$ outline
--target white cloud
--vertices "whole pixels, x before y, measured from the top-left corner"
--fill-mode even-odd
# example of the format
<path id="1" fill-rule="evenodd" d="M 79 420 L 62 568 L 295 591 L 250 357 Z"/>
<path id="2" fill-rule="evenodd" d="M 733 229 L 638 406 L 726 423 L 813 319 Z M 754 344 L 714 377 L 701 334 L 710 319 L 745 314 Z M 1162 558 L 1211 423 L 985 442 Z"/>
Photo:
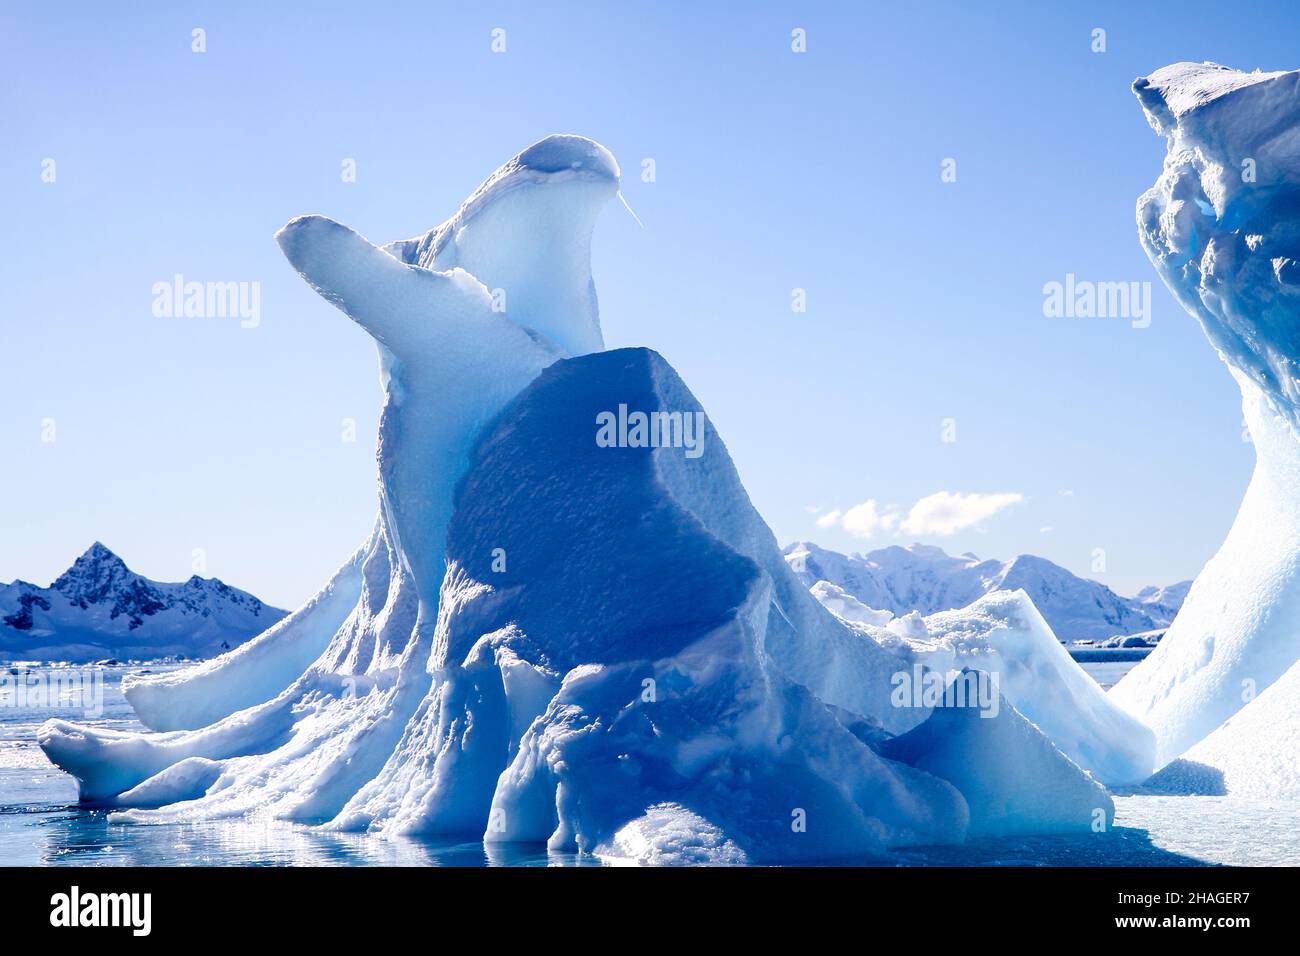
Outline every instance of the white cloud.
<path id="1" fill-rule="evenodd" d="M 984 494 L 941 491 L 919 499 L 905 514 L 895 505 L 881 507 L 874 498 L 843 511 L 833 509 L 816 520 L 819 527 L 828 528 L 839 526 L 855 537 L 868 538 L 877 533 L 901 533 L 918 536 L 947 536 L 976 525 L 1005 509 L 1024 500 L 1024 495 L 1017 493 Z"/>
<path id="2" fill-rule="evenodd" d="M 905 533 L 919 536 L 926 535 L 947 536 L 977 524 L 1004 509 L 1025 500 L 1020 493 L 1008 493 L 984 495 L 976 493 L 966 494 L 941 491 L 920 499 L 913 506 L 900 526 Z"/>
<path id="3" fill-rule="evenodd" d="M 864 538 L 870 537 L 877 531 L 891 531 L 898 525 L 898 516 L 893 509 L 881 509 L 873 498 L 844 511 L 841 521 L 843 528 L 854 536 Z"/>
<path id="4" fill-rule="evenodd" d="M 816 523 L 819 527 L 826 528 L 833 527 L 839 523 L 842 513 L 838 510 L 833 510 L 821 516 L 817 519 Z"/>

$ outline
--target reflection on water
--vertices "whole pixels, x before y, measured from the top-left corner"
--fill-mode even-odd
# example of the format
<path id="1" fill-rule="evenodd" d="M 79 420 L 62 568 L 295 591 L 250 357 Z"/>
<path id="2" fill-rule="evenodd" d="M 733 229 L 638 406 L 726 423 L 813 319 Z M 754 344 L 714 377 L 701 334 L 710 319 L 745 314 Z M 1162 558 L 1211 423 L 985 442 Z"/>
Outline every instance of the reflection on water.
<path id="1" fill-rule="evenodd" d="M 107 813 L 71 807 L 29 807 L 22 811 L 0 811 L 0 865 L 132 866 L 457 866 L 462 867 L 599 865 L 599 861 L 570 854 L 548 853 L 543 845 L 486 846 L 480 842 L 429 841 L 331 833 L 305 826 L 271 821 L 229 821 L 141 826 L 109 823 Z"/>
<path id="2" fill-rule="evenodd" d="M 153 866 L 185 865 L 262 866 L 554 866 L 601 865 L 601 861 L 566 853 L 550 853 L 541 845 L 486 846 L 477 841 L 390 839 L 360 834 L 338 834 L 291 823 L 251 820 L 156 825 L 112 824 L 106 813 L 65 805 L 31 805 L 0 809 L 0 865 Z M 1300 865 L 1300 807 L 1211 797 L 1117 796 L 1117 823 L 1109 833 L 1065 836 L 1033 836 L 974 840 L 960 847 L 921 847 L 896 851 L 888 861 L 844 860 L 844 864 L 928 866 L 1095 866 Z"/>

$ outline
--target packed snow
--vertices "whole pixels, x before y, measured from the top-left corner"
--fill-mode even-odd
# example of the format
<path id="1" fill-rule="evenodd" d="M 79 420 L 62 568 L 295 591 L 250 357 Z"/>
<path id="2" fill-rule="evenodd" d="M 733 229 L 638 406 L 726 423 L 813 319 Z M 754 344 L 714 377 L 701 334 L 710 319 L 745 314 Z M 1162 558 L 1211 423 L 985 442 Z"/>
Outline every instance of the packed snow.
<path id="1" fill-rule="evenodd" d="M 1166 137 L 1167 152 L 1161 177 L 1137 202 L 1139 237 L 1155 268 L 1183 306 L 1196 318 L 1241 388 L 1243 412 L 1258 456 L 1254 473 L 1227 539 L 1192 585 L 1182 609 L 1156 650 L 1113 689 L 1112 698 L 1153 728 L 1158 741 L 1157 764 L 1167 764 L 1207 738 L 1252 699 L 1259 698 L 1300 659 L 1300 423 L 1300 346 L 1294 338 L 1300 301 L 1300 228 L 1295 212 L 1300 189 L 1300 121 L 1294 107 L 1300 92 L 1300 72 L 1244 74 L 1215 64 L 1178 63 L 1137 81 L 1133 87 L 1153 128 Z"/>

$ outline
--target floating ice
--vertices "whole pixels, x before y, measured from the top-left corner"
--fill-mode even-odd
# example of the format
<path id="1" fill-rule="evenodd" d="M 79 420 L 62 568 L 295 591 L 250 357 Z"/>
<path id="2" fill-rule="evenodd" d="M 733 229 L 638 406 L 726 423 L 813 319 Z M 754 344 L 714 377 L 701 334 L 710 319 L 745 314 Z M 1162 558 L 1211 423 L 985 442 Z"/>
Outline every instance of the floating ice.
<path id="1" fill-rule="evenodd" d="M 1072 659 L 1023 590 L 991 592 L 965 608 L 941 612 L 922 618 L 914 613 L 888 623 L 882 643 L 904 642 L 919 662 L 941 675 L 971 667 L 996 676 L 1001 694 L 1066 756 L 1107 785 L 1138 783 L 1153 770 L 1155 744 L 1151 731 L 1111 701 L 1090 676 Z"/>
<path id="2" fill-rule="evenodd" d="M 381 510 L 371 539 L 313 602 L 243 649 L 181 678 L 135 683 L 127 693 L 159 733 L 131 734 L 50 721 L 39 733 L 46 754 L 78 779 L 83 799 L 118 807 L 114 821 L 152 823 L 252 814 L 382 834 L 480 835 L 488 844 L 523 841 L 641 862 L 773 862 L 876 855 L 893 846 L 960 842 L 974 806 L 988 832 L 1074 826 L 1073 795 L 1093 783 L 1009 706 L 994 728 L 965 731 L 985 765 L 962 776 L 948 754 L 938 765 L 972 791 L 879 753 L 885 741 L 927 719 L 928 709 L 892 705 L 892 677 L 918 657 L 901 639 L 838 619 L 801 586 L 746 494 L 725 447 L 690 391 L 661 356 L 641 348 L 602 353 L 587 259 L 595 210 L 617 190 L 617 168 L 602 147 L 577 137 L 554 137 L 526 151 L 493 176 L 449 223 L 421 238 L 377 248 L 347 228 L 316 216 L 293 220 L 277 237 L 291 262 L 317 290 L 370 332 L 379 344 L 386 398 L 378 448 Z M 597 442 L 601 417 L 625 407 L 653 417 L 661 442 Z M 1000 814 L 989 809 L 990 795 L 1026 776 L 1031 794 L 1057 793 L 1063 803 L 1055 817 L 1034 803 Z M 705 424 L 689 448 L 672 439 L 688 420 Z"/>
<path id="3" fill-rule="evenodd" d="M 1296 664 L 1257 698 L 1245 706 L 1224 724 L 1168 765 L 1148 782 L 1147 786 L 1160 791 L 1300 801 L 1300 674 L 1300 664 Z"/>
<path id="4" fill-rule="evenodd" d="M 433 662 L 434 686 L 384 770 L 345 809 L 333 825 L 398 833 L 482 833 L 489 842 L 545 841 L 554 849 L 600 852 L 603 846 L 629 846 L 629 826 L 663 804 L 676 803 L 714 826 L 752 861 L 771 861 L 871 854 L 902 842 L 960 839 L 961 799 L 951 787 L 879 758 L 804 687 L 791 681 L 780 661 L 817 654 L 817 641 L 838 652 L 838 665 L 853 676 L 855 713 L 887 716 L 888 676 L 898 661 L 819 607 L 788 571 L 773 537 L 749 503 L 720 438 L 707 424 L 702 457 L 691 459 L 682 448 L 604 448 L 593 439 L 599 414 L 620 404 L 649 413 L 695 413 L 700 406 L 665 361 L 647 350 L 621 350 L 560 362 L 548 369 L 511 407 L 484 440 L 461 489 L 449 536 L 448 566 Z"/>
<path id="5" fill-rule="evenodd" d="M 697 815 L 676 804 L 662 804 L 648 809 L 645 815 L 626 824 L 607 842 L 600 845 L 595 854 L 610 863 L 617 864 L 625 861 L 648 865 L 745 865 L 748 861 L 743 852 L 715 826 Z"/>
<path id="6" fill-rule="evenodd" d="M 1198 321 L 1241 387 L 1244 413 L 1258 455 L 1254 474 L 1227 539 L 1193 584 L 1182 609 L 1156 650 L 1113 689 L 1112 698 L 1151 726 L 1156 732 L 1158 766 L 1178 757 L 1238 711 L 1251 696 L 1268 688 L 1300 658 L 1300 354 L 1300 121 L 1294 106 L 1300 97 L 1300 72 L 1244 74 L 1215 64 L 1178 63 L 1137 81 L 1133 87 L 1152 126 L 1167 138 L 1167 153 L 1161 178 L 1138 200 L 1137 217 L 1141 244 L 1173 294 Z"/>
<path id="7" fill-rule="evenodd" d="M 999 706 L 994 717 L 970 707 L 938 707 L 924 724 L 906 734 L 885 742 L 881 753 L 947 780 L 962 792 L 970 811 L 970 836 L 1065 832 L 1104 832 L 1114 820 L 1114 804 L 1104 788 L 1054 747 L 1047 737 L 1012 706 Z M 977 673 L 967 668 L 954 678 L 954 683 Z"/>

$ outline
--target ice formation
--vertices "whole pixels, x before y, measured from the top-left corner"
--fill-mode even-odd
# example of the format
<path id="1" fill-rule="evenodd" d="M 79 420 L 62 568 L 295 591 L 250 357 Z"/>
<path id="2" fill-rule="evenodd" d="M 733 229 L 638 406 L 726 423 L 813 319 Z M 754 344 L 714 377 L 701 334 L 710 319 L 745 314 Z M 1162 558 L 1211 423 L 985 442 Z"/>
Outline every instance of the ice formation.
<path id="1" fill-rule="evenodd" d="M 1017 708 L 1003 704 L 989 717 L 972 707 L 938 708 L 926 722 L 910 732 L 884 742 L 881 753 L 951 782 L 963 794 L 970 812 L 970 837 L 1058 831 L 1104 832 L 1114 820 L 1114 804 L 1103 786 L 1070 762 Z M 976 672 L 964 668 L 953 680 L 961 680 Z"/>
<path id="2" fill-rule="evenodd" d="M 302 820 L 328 819 L 379 769 L 424 694 L 452 493 L 477 434 L 538 371 L 570 349 L 601 348 L 594 284 L 590 275 L 590 243 L 596 215 L 618 189 L 618 166 L 605 148 L 580 136 L 551 136 L 527 149 L 496 171 L 448 221 L 422 237 L 378 248 L 345 227 L 317 215 L 294 219 L 276 237 L 287 258 L 309 283 L 376 338 L 385 397 L 379 438 L 380 512 L 371 537 L 312 601 L 245 646 L 186 673 L 125 681 L 123 690 L 145 726 L 170 733 L 142 736 L 95 732 L 53 720 L 43 728 L 40 740 L 51 758 L 79 779 L 83 800 L 108 800 L 188 757 L 221 760 L 291 748 L 269 763 L 264 782 L 279 815 Z"/>
<path id="3" fill-rule="evenodd" d="M 894 619 L 894 614 L 886 610 L 877 610 L 866 605 L 837 585 L 827 581 L 818 581 L 809 588 L 814 597 L 825 607 L 837 616 L 847 621 L 883 627 Z"/>
<path id="4" fill-rule="evenodd" d="M 965 608 L 939 612 L 923 618 L 915 613 L 890 621 L 876 639 L 887 646 L 904 646 L 925 666 L 942 675 L 970 668 L 997 675 L 999 692 L 1064 755 L 1107 785 L 1135 784 L 1146 778 L 1154 767 L 1155 742 L 1151 731 L 1115 704 L 1067 652 L 1023 590 L 990 592 Z"/>
<path id="5" fill-rule="evenodd" d="M 391 832 L 483 832 L 488 841 L 547 841 L 552 848 L 596 851 L 653 807 L 675 803 L 708 822 L 754 861 L 861 855 L 904 841 L 961 838 L 961 796 L 940 781 L 883 760 L 845 728 L 807 688 L 790 680 L 779 661 L 815 654 L 838 637 L 846 643 L 836 665 L 853 676 L 855 712 L 883 714 L 893 657 L 822 610 L 786 569 L 774 539 L 748 501 L 720 438 L 706 425 L 704 455 L 692 461 L 680 448 L 605 449 L 593 441 L 596 416 L 620 404 L 649 413 L 694 413 L 700 406 L 665 361 L 648 350 L 619 350 L 556 363 L 528 388 L 485 438 L 461 489 L 449 536 L 447 579 L 433 660 L 434 686 L 385 768 L 345 809 L 333 825 Z M 834 697 L 840 688 L 822 680 L 816 690 Z M 507 564 L 493 571 L 495 549 Z M 790 825 L 806 814 L 807 830 Z"/>
<path id="6" fill-rule="evenodd" d="M 377 248 L 347 228 L 320 217 L 297 218 L 277 236 L 285 254 L 309 282 L 377 339 L 386 396 L 378 450 L 381 509 L 371 538 L 314 600 L 247 646 L 184 675 L 133 683 L 127 695 L 154 733 L 134 734 L 49 721 L 39 735 L 47 755 L 77 778 L 83 799 L 114 806 L 116 821 L 152 823 L 250 814 L 380 834 L 480 835 L 488 844 L 524 841 L 636 862 L 772 862 L 872 855 L 892 846 L 960 842 L 974 813 L 984 831 L 1078 829 L 1073 799 L 1096 785 L 1010 706 L 990 728 L 891 702 L 891 678 L 919 656 L 893 636 L 888 646 L 824 609 L 797 579 L 747 495 L 719 436 L 683 382 L 658 354 L 641 348 L 603 352 L 588 259 L 596 210 L 617 191 L 617 165 L 602 147 L 579 137 L 553 137 L 525 151 L 491 177 L 450 222 L 421 238 Z M 984 763 L 978 772 L 958 773 L 952 748 L 919 747 L 915 767 L 881 755 L 886 740 L 922 725 L 919 739 L 952 721 Z M 597 422 L 616 409 L 631 409 L 657 423 L 656 442 L 596 442 Z M 1061 795 L 1061 813 L 1031 803 L 999 815 L 989 800 L 1027 774 L 1032 793 Z M 674 441 L 687 421 L 701 421 L 699 456 Z M 954 782 L 922 769 L 927 753 Z"/>
<path id="7" fill-rule="evenodd" d="M 1300 72 L 1242 73 L 1214 64 L 1178 63 L 1137 81 L 1133 87 L 1153 128 L 1167 138 L 1167 153 L 1161 178 L 1138 200 L 1137 219 L 1143 248 L 1178 301 L 1195 317 L 1241 387 L 1244 414 L 1258 455 L 1254 474 L 1227 539 L 1193 584 L 1182 609 L 1156 650 L 1113 689 L 1112 698 L 1155 729 L 1159 766 L 1177 758 L 1277 681 L 1300 659 L 1300 340 L 1300 119 L 1294 107 L 1300 94 Z"/>
<path id="8" fill-rule="evenodd" d="M 1299 662 L 1265 691 L 1207 737 L 1192 747 L 1148 781 L 1147 786 L 1157 791 L 1214 795 L 1225 794 L 1265 799 L 1300 800 L 1300 681 Z"/>

